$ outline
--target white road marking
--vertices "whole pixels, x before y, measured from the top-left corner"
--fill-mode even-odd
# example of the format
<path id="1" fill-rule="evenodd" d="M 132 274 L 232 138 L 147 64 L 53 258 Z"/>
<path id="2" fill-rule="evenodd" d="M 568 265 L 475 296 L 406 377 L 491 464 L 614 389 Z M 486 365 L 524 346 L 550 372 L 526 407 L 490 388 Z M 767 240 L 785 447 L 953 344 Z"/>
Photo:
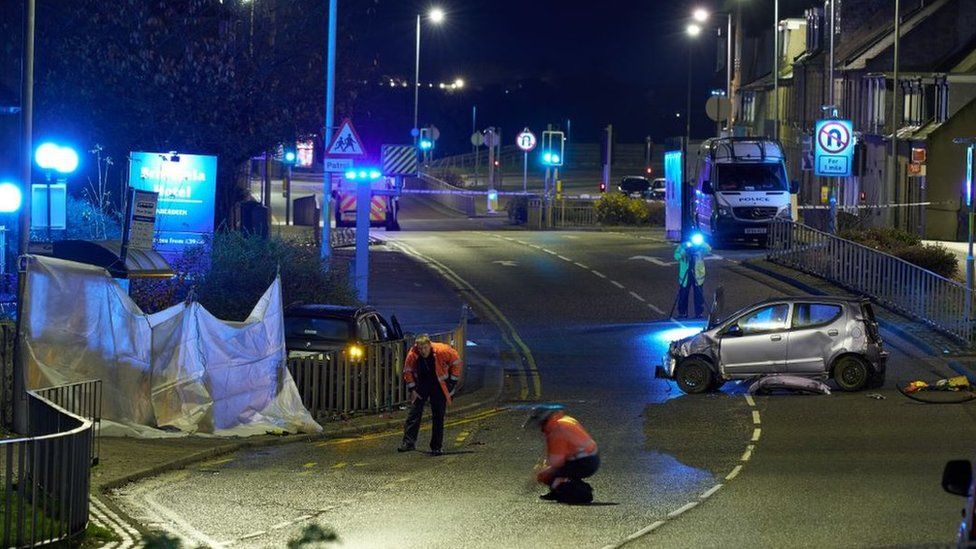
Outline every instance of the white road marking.
<path id="1" fill-rule="evenodd" d="M 649 262 L 658 266 L 664 267 L 678 264 L 675 262 L 666 262 L 659 258 L 655 257 L 640 255 L 633 256 L 627 259 L 629 260 L 640 260 Z"/>
<path id="2" fill-rule="evenodd" d="M 665 312 L 653 304 L 649 303 L 648 302 L 648 307 L 657 313 L 663 315 L 665 314 Z"/>
<path id="3" fill-rule="evenodd" d="M 496 264 L 507 267 L 516 267 L 519 265 L 517 261 L 509 260 L 496 260 L 491 263 Z"/>
<path id="4" fill-rule="evenodd" d="M 752 396 L 750 395 L 745 395 L 745 397 L 747 404 L 751 407 L 755 407 L 755 402 Z"/>
<path id="5" fill-rule="evenodd" d="M 694 501 L 688 503 L 676 510 L 671 512 L 666 516 L 670 519 L 673 519 L 679 516 L 685 512 L 696 507 L 699 503 L 698 501 Z"/>
<path id="6" fill-rule="evenodd" d="M 603 274 L 598 271 L 594 270 L 591 270 L 592 273 L 597 276 L 601 278 L 607 278 L 606 275 Z"/>
<path id="7" fill-rule="evenodd" d="M 258 537 L 266 534 L 267 532 L 263 530 L 259 531 L 257 531 L 246 535 L 239 538 L 241 541 L 246 540 L 252 538 Z"/>
<path id="8" fill-rule="evenodd" d="M 745 462 L 750 460 L 754 446 L 755 445 L 749 445 L 743 454 L 741 458 L 741 461 Z"/>
<path id="9" fill-rule="evenodd" d="M 548 249 L 542 248 L 541 249 L 542 251 L 549 254 L 554 255 L 558 255 L 557 252 Z"/>
<path id="10" fill-rule="evenodd" d="M 755 428 L 753 434 L 751 441 L 756 442 L 760 439 L 761 435 L 761 429 L 759 428 Z"/>
<path id="11" fill-rule="evenodd" d="M 557 257 L 565 261 L 573 263 L 573 260 L 565 256 L 561 255 L 557 255 Z"/>
<path id="12" fill-rule="evenodd" d="M 742 468 L 742 465 L 736 465 L 732 470 L 726 477 L 727 482 L 732 480 L 738 475 Z"/>
<path id="13" fill-rule="evenodd" d="M 702 494 L 701 493 L 700 499 L 704 500 L 711 496 L 724 486 L 721 483 L 717 484 Z"/>
<path id="14" fill-rule="evenodd" d="M 752 412 L 753 423 L 756 425 L 760 425 L 761 423 L 760 415 L 758 411 L 754 410 Z"/>
<path id="15" fill-rule="evenodd" d="M 574 264 L 579 267 L 583 269 L 589 270 L 589 267 L 584 264 L 577 262 L 574 263 Z"/>
<path id="16" fill-rule="evenodd" d="M 650 525 L 634 533 L 627 537 L 627 541 L 632 541 L 637 539 L 651 532 L 666 523 L 663 521 L 656 521 Z"/>
<path id="17" fill-rule="evenodd" d="M 633 297 L 638 300 L 642 302 L 645 302 L 645 299 L 641 296 L 635 292 L 631 291 L 630 294 Z"/>
<path id="18" fill-rule="evenodd" d="M 611 280 L 610 282 L 617 287 L 621 289 L 624 289 L 625 287 L 624 285 L 617 281 Z"/>

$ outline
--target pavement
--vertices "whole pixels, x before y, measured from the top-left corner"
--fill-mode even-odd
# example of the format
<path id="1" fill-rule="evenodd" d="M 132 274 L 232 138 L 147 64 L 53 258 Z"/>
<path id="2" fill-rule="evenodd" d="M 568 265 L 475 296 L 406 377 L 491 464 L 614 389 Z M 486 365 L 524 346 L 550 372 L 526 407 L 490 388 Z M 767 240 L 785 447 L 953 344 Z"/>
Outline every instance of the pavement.
<path id="1" fill-rule="evenodd" d="M 347 547 L 526 547 L 715 546 L 730 547 L 943 545 L 952 539 L 963 500 L 943 493 L 938 483 L 945 460 L 972 456 L 976 425 L 973 406 L 931 406 L 904 399 L 895 387 L 913 379 L 938 380 L 972 364 L 964 349 L 922 325 L 880 310 L 882 334 L 891 353 L 887 384 L 876 391 L 815 396 L 748 396 L 739 382 L 707 395 L 682 395 L 672 382 L 652 377 L 669 339 L 696 326 L 667 319 L 677 287 L 670 246 L 655 231 L 531 232 L 475 220 L 449 218 L 418 203 L 406 205 L 403 233 L 377 233 L 375 269 L 399 253 L 407 253 L 431 270 L 397 286 L 381 311 L 414 316 L 419 326 L 434 329 L 442 317 L 454 319 L 452 292 L 475 308 L 473 348 L 502 372 L 501 403 L 475 411 L 449 410 L 447 456 L 394 452 L 400 425 L 366 434 L 243 449 L 111 491 L 112 504 L 144 525 L 168 531 L 191 543 L 218 546 L 281 546 L 312 522 L 335 529 Z M 569 507 L 540 501 L 528 475 L 543 451 L 540 436 L 518 429 L 526 409 L 539 400 L 563 402 L 599 442 L 604 465 L 592 480 L 597 499 L 593 506 Z M 722 285 L 730 311 L 771 296 L 839 292 L 813 279 L 765 262 L 761 249 L 719 250 L 708 262 L 708 291 Z M 438 283 L 444 292 L 423 311 L 409 310 L 429 292 Z M 437 523 L 418 520 L 418 509 Z M 386 299 L 375 284 L 376 299 Z"/>

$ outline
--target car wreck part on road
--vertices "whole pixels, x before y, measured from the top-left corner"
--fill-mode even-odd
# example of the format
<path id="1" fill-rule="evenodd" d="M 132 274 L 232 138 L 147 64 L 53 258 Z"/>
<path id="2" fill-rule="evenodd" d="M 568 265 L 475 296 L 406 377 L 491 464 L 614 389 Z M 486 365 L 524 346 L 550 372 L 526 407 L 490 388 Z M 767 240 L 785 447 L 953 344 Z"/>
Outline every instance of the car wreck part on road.
<path id="1" fill-rule="evenodd" d="M 811 394 L 817 394 L 830 395 L 831 391 L 827 385 L 819 380 L 797 376 L 776 374 L 772 375 L 762 376 L 752 383 L 747 390 L 749 394 L 764 394 L 775 391 L 784 391 L 797 392 Z"/>
<path id="2" fill-rule="evenodd" d="M 959 404 L 976 400 L 976 392 L 970 384 L 967 376 L 954 376 L 954 377 L 942 379 L 933 384 L 919 380 L 913 381 L 904 386 L 897 386 L 900 393 L 910 399 L 929 404 Z M 954 398 L 947 398 L 952 394 Z"/>

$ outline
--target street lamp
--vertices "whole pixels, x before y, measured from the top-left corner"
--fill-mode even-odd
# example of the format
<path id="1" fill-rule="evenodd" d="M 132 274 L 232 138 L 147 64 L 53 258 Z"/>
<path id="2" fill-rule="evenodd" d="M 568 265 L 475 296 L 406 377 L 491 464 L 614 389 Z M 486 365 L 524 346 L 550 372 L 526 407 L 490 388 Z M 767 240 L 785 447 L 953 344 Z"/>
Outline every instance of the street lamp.
<path id="1" fill-rule="evenodd" d="M 419 73 L 420 63 L 420 47 L 421 25 L 422 14 L 418 14 L 416 20 L 416 43 L 414 92 L 415 90 L 413 130 L 419 129 L 418 115 L 419 107 L 419 99 L 420 77 Z M 431 23 L 436 25 L 441 23 L 445 20 L 446 16 L 443 10 L 439 8 L 433 8 L 428 12 L 427 17 Z"/>
<path id="2" fill-rule="evenodd" d="M 697 8 L 692 15 L 694 20 L 700 23 L 707 21 L 710 15 L 708 11 L 702 8 Z"/>
<path id="3" fill-rule="evenodd" d="M 688 159 L 691 128 L 691 100 L 692 80 L 693 42 L 701 33 L 702 29 L 700 25 L 692 23 L 685 28 L 688 36 L 688 66 L 687 89 L 686 118 L 686 133 L 682 149 L 681 159 L 682 159 L 680 188 L 681 188 L 682 217 L 681 230 L 683 239 L 687 236 L 690 229 L 690 219 L 688 206 L 690 197 L 689 187 L 690 179 L 688 173 L 689 163 Z"/>
<path id="4" fill-rule="evenodd" d="M 731 103 L 732 91 L 732 26 L 732 12 L 717 12 L 716 15 L 723 15 L 727 17 L 726 48 L 726 95 Z M 697 8 L 692 14 L 692 19 L 700 23 L 704 23 L 710 18 L 711 14 L 706 10 L 702 8 Z M 730 107 L 727 123 L 729 131 L 731 131 L 732 121 L 731 109 Z M 692 36 L 696 36 L 701 32 L 699 28 Z"/>

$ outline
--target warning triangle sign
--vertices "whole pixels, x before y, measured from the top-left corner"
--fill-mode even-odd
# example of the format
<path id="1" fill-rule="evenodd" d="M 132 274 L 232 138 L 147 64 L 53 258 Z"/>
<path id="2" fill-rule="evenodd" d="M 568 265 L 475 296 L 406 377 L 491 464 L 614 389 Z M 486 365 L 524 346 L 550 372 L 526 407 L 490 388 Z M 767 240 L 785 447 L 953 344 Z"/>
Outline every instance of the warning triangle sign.
<path id="1" fill-rule="evenodd" d="M 324 153 L 328 156 L 365 156 L 365 151 L 361 140 L 352 125 L 351 120 L 345 119 Z"/>

